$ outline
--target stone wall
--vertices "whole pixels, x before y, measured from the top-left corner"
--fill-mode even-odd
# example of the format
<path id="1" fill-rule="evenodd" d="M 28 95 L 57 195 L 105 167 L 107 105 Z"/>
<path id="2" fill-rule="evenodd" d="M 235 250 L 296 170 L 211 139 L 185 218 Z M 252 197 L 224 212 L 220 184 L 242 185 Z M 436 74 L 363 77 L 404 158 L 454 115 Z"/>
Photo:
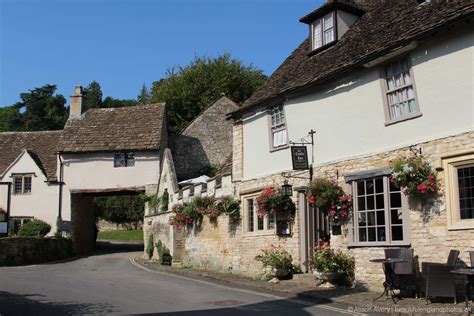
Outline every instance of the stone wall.
<path id="1" fill-rule="evenodd" d="M 37 238 L 13 237 L 11 238 L 0 238 L 0 266 L 24 265 L 29 264 L 36 264 L 71 258 L 73 255 L 72 243 L 71 239 L 61 238 Z"/>

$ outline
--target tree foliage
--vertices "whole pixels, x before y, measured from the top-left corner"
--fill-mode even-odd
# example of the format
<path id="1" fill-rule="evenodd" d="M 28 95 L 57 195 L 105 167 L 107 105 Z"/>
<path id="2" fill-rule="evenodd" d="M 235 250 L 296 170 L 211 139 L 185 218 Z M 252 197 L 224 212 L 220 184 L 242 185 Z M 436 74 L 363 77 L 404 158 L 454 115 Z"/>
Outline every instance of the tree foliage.
<path id="1" fill-rule="evenodd" d="M 56 90 L 56 85 L 47 84 L 41 87 L 32 89 L 25 93 L 20 94 L 21 101 L 11 106 L 0 109 L 0 131 L 26 131 L 49 130 L 55 130 L 62 129 L 67 118 L 67 110 L 65 106 L 66 100 L 62 95 L 54 94 Z"/>
<path id="2" fill-rule="evenodd" d="M 137 97 L 137 101 L 139 105 L 145 105 L 150 103 L 150 99 L 151 97 L 150 92 L 144 83 L 143 85 L 138 96 Z"/>
<path id="3" fill-rule="evenodd" d="M 257 69 L 251 65 L 244 65 L 242 61 L 232 58 L 229 53 L 225 53 L 214 58 L 206 57 L 195 57 L 191 63 L 183 67 L 173 68 L 168 70 L 165 78 L 153 83 L 151 94 L 151 102 L 166 102 L 170 129 L 171 131 L 176 133 L 180 131 L 209 104 L 214 101 L 223 93 L 232 100 L 238 103 L 242 102 L 248 98 L 255 90 L 263 84 L 266 78 L 262 71 Z"/>
<path id="4" fill-rule="evenodd" d="M 103 97 L 102 91 L 100 85 L 97 81 L 93 80 L 84 90 L 86 97 L 86 107 L 87 109 L 94 108 L 101 108 L 102 106 L 102 95 Z"/>
<path id="5" fill-rule="evenodd" d="M 96 217 L 118 224 L 121 224 L 133 222 L 137 222 L 143 219 L 144 213 L 144 201 L 138 197 L 140 196 L 113 196 L 111 197 L 96 197 L 94 203 L 94 210 Z"/>
<path id="6" fill-rule="evenodd" d="M 125 107 L 138 105 L 136 100 L 128 99 L 116 99 L 109 96 L 103 100 L 101 108 L 112 108 Z"/>

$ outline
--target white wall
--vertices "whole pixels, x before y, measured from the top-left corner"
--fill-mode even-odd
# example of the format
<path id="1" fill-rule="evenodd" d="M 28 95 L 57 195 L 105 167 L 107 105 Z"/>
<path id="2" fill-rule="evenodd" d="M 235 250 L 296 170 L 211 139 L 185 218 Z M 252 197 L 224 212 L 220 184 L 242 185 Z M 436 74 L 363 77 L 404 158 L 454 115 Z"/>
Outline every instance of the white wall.
<path id="1" fill-rule="evenodd" d="M 94 189 L 98 190 L 105 189 L 139 187 L 158 183 L 160 168 L 160 156 L 157 150 L 153 152 L 135 152 L 135 166 L 131 167 L 126 167 L 114 168 L 114 153 L 91 153 L 69 154 L 63 154 L 62 157 L 64 165 L 64 180 L 65 184 L 64 188 L 63 207 L 63 220 L 70 220 L 70 190 L 90 190 Z"/>
<path id="2" fill-rule="evenodd" d="M 13 192 L 14 189 L 12 185 L 11 206 L 10 217 L 21 216 L 31 216 L 44 221 L 50 224 L 52 228 L 49 235 L 53 235 L 56 230 L 56 221 L 58 214 L 58 195 L 59 185 L 47 185 L 45 176 L 28 153 L 24 153 L 18 161 L 7 172 L 1 180 L 3 182 L 12 182 L 11 174 L 34 173 L 32 177 L 32 188 L 30 194 L 15 195 Z M 7 206 L 7 186 L 0 186 L 0 207 L 6 210 Z"/>
<path id="3" fill-rule="evenodd" d="M 289 140 L 297 140 L 307 135 L 310 129 L 315 129 L 315 165 L 384 151 L 411 144 L 455 134 L 474 129 L 473 73 L 474 53 L 474 31 L 459 28 L 444 35 L 439 35 L 428 42 L 422 43 L 409 55 L 412 63 L 418 103 L 422 116 L 415 119 L 385 126 L 383 99 L 378 73 L 380 67 L 374 67 L 354 74 L 321 91 L 288 100 L 284 105 L 287 122 Z M 265 113 L 243 122 L 244 160 L 244 180 L 291 169 L 290 149 L 269 152 L 268 122 Z M 454 34 L 457 38 L 447 38 Z"/>

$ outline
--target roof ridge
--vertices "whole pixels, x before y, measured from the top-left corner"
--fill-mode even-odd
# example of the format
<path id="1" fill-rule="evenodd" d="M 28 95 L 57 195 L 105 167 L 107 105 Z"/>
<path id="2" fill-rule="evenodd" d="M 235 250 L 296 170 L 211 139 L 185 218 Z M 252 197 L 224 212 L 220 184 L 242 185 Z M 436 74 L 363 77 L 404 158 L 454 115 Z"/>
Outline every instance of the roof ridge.
<path id="1" fill-rule="evenodd" d="M 54 133 L 58 133 L 63 132 L 63 129 L 59 130 L 55 130 L 37 131 L 10 131 L 0 132 L 0 135 L 5 135 L 22 134 L 39 134 Z"/>

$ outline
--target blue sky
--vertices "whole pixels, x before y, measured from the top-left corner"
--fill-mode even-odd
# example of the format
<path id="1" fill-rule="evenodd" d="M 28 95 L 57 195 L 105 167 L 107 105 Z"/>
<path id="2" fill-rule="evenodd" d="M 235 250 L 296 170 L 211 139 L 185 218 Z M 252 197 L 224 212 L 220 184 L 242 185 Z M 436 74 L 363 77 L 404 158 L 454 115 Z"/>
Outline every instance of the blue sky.
<path id="1" fill-rule="evenodd" d="M 319 6 L 323 0 L 99 0 L 0 0 L 0 106 L 10 105 L 19 100 L 20 93 L 48 83 L 58 85 L 58 92 L 69 98 L 76 84 L 87 85 L 94 79 L 101 84 L 104 95 L 116 98 L 135 98 L 144 82 L 149 88 L 152 82 L 164 77 L 167 68 L 188 64 L 196 54 L 212 56 L 228 51 L 237 58 L 254 65 L 270 75 L 307 35 L 307 26 L 298 22 L 299 18 Z"/>

